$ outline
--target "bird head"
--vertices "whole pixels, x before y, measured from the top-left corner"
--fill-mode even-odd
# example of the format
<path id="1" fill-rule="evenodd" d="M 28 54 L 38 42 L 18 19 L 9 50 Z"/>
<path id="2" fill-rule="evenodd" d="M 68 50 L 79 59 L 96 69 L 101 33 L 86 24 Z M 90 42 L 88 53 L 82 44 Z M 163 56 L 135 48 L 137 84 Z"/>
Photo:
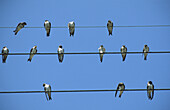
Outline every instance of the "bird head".
<path id="1" fill-rule="evenodd" d="M 37 46 L 34 46 L 34 48 L 37 48 Z"/>
<path id="2" fill-rule="evenodd" d="M 75 23 L 73 22 L 75 21 L 72 21 L 68 23 L 72 24 Z"/>
<path id="3" fill-rule="evenodd" d="M 152 81 L 147 82 L 150 84 L 152 84 Z"/>
<path id="4" fill-rule="evenodd" d="M 62 45 L 59 45 L 59 48 L 62 48 Z"/>
<path id="5" fill-rule="evenodd" d="M 5 45 L 3 48 L 7 48 Z"/>
<path id="6" fill-rule="evenodd" d="M 108 20 L 108 23 L 111 23 L 111 20 Z"/>
<path id="7" fill-rule="evenodd" d="M 24 25 L 27 25 L 26 22 L 23 22 Z"/>
<path id="8" fill-rule="evenodd" d="M 43 88 L 45 85 L 45 83 L 43 83 Z"/>
<path id="9" fill-rule="evenodd" d="M 147 47 L 147 45 L 144 45 L 144 47 Z"/>
<path id="10" fill-rule="evenodd" d="M 100 46 L 103 47 L 103 45 Z"/>
<path id="11" fill-rule="evenodd" d="M 125 45 L 122 45 L 122 47 L 125 47 Z"/>
<path id="12" fill-rule="evenodd" d="M 122 82 L 120 82 L 119 85 L 124 85 L 124 83 Z"/>

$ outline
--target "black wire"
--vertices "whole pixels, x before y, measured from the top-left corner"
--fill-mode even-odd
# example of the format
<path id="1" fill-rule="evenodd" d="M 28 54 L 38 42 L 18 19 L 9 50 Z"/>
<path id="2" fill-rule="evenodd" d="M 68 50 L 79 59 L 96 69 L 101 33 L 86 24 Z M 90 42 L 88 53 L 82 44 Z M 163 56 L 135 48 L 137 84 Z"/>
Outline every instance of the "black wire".
<path id="1" fill-rule="evenodd" d="M 62 90 L 52 91 L 50 92 L 61 93 L 70 93 L 77 92 L 75 93 L 80 92 L 108 92 L 115 91 L 119 91 L 121 90 L 111 89 L 105 89 L 101 90 Z M 43 93 L 46 91 L 1 91 L 0 94 L 15 93 Z M 123 91 L 147 91 L 147 89 L 126 89 Z M 163 89 L 154 89 L 154 91 L 169 91 L 170 89 L 170 88 L 167 88 Z M 151 88 L 150 90 L 152 90 Z"/>
<path id="2" fill-rule="evenodd" d="M 101 54 L 98 52 L 78 52 L 76 53 L 62 53 L 65 54 Z M 8 53 L 8 55 L 30 55 L 30 53 Z M 156 51 L 158 52 L 154 51 L 156 52 L 146 52 L 149 53 L 155 54 L 162 53 L 170 53 L 170 51 Z M 34 55 L 55 55 L 59 53 L 57 53 L 37 53 Z M 105 52 L 102 54 L 121 54 L 121 52 Z M 143 54 L 143 52 L 126 52 L 126 54 Z M 0 53 L 0 55 L 7 55 L 5 54 L 4 54 Z"/>
<path id="3" fill-rule="evenodd" d="M 124 27 L 122 28 L 131 27 L 170 27 L 170 25 L 136 25 L 132 26 L 112 26 L 114 27 L 118 27 L 119 28 Z M 75 28 L 105 28 L 108 26 L 75 26 Z M 55 27 L 50 27 L 53 28 L 69 28 L 66 26 L 53 26 Z M 23 27 L 26 28 L 45 28 L 43 27 Z M 1 28 L 17 28 L 15 27 L 0 27 Z"/>

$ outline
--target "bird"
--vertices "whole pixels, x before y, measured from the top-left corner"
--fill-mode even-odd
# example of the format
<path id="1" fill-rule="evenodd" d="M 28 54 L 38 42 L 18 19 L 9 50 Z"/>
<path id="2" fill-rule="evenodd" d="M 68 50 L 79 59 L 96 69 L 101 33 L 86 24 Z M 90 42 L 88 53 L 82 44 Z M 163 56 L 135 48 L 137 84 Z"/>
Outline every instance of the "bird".
<path id="1" fill-rule="evenodd" d="M 152 82 L 153 81 L 148 81 L 147 86 L 147 95 L 150 100 L 152 100 L 154 95 L 154 86 Z M 152 95 L 151 93 L 152 91 Z"/>
<path id="2" fill-rule="evenodd" d="M 147 56 L 149 54 L 146 52 L 149 52 L 149 47 L 146 45 L 145 44 L 143 50 L 144 56 L 144 60 L 147 60 Z"/>
<path id="3" fill-rule="evenodd" d="M 127 49 L 125 46 L 126 45 L 123 45 L 120 50 L 121 50 L 121 54 L 122 54 L 123 61 L 125 61 Z"/>
<path id="4" fill-rule="evenodd" d="M 9 50 L 5 45 L 2 50 L 2 63 L 6 63 L 7 55 L 8 57 Z"/>
<path id="5" fill-rule="evenodd" d="M 121 96 L 124 90 L 125 90 L 125 87 L 124 82 L 123 84 L 122 82 L 118 84 L 117 89 L 115 94 L 115 98 L 117 94 L 118 89 L 120 91 L 119 96 L 120 99 L 121 97 Z"/>
<path id="6" fill-rule="evenodd" d="M 48 20 L 45 20 L 45 21 L 44 25 L 47 35 L 48 38 L 50 34 L 51 24 Z"/>
<path id="7" fill-rule="evenodd" d="M 58 52 L 58 58 L 60 63 L 62 63 L 64 56 L 64 48 L 63 50 L 62 45 L 59 45 L 57 52 Z"/>
<path id="8" fill-rule="evenodd" d="M 27 25 L 26 22 L 22 22 L 18 24 L 16 28 L 13 32 L 15 32 L 15 34 L 16 36 L 18 32 L 23 28 L 24 28 L 25 25 Z"/>
<path id="9" fill-rule="evenodd" d="M 73 21 L 71 22 L 69 22 L 68 25 L 70 35 L 71 36 L 69 37 L 74 36 L 75 28 L 75 22 Z"/>
<path id="10" fill-rule="evenodd" d="M 47 101 L 50 100 L 52 100 L 51 95 L 51 86 L 49 84 L 45 84 L 45 82 L 43 85 L 46 97 Z"/>
<path id="11" fill-rule="evenodd" d="M 99 50 L 100 60 L 102 63 L 103 59 L 103 55 L 105 54 L 103 54 L 105 51 L 105 49 L 102 44 L 98 49 Z"/>
<path id="12" fill-rule="evenodd" d="M 107 27 L 109 34 L 110 35 L 112 35 L 113 26 L 113 22 L 110 20 L 108 20 Z"/>
<path id="13" fill-rule="evenodd" d="M 26 61 L 30 61 L 30 63 L 33 57 L 37 52 L 37 46 L 34 46 L 30 51 L 30 55 L 28 60 Z"/>

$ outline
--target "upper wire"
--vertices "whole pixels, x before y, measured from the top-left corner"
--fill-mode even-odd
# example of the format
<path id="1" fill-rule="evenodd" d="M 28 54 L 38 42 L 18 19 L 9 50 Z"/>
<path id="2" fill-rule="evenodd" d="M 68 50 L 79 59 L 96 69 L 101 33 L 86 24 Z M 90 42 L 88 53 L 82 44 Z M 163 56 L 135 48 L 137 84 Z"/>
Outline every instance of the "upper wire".
<path id="1" fill-rule="evenodd" d="M 68 54 L 66 55 L 71 54 L 100 54 L 102 53 L 96 52 L 70 52 L 68 53 L 62 53 L 64 54 Z M 151 52 L 146 52 L 147 53 L 157 54 L 160 53 L 170 53 L 170 51 L 153 51 Z M 30 55 L 30 53 L 9 53 L 6 55 Z M 35 53 L 37 54 L 33 54 L 36 55 L 55 55 L 59 53 Z M 105 52 L 103 53 L 102 54 L 120 54 L 125 53 L 123 52 Z M 143 54 L 144 52 L 125 52 L 127 54 Z M 0 53 L 0 55 L 5 55 L 7 54 Z"/>
<path id="2" fill-rule="evenodd" d="M 170 25 L 135 25 L 129 26 L 125 26 L 121 25 L 123 26 L 112 26 L 116 28 L 121 28 L 134 27 L 170 27 Z M 108 26 L 75 26 L 75 28 L 105 28 Z M 50 28 L 69 28 L 66 26 L 53 26 Z M 36 27 L 31 27 L 27 26 L 29 27 L 23 27 L 26 28 L 43 28 L 45 27 L 40 27 L 42 26 L 38 27 L 34 26 Z M 11 27 L 9 26 L 10 27 L 6 26 L 8 27 L 0 27 L 1 28 L 17 28 L 12 26 Z"/>

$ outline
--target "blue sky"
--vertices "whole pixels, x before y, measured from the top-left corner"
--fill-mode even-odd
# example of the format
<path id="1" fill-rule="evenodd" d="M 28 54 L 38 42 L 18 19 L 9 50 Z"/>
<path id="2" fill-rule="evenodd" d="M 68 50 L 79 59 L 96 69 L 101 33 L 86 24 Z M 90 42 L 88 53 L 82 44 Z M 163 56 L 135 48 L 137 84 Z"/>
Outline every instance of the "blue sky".
<path id="1" fill-rule="evenodd" d="M 139 55 L 127 55 L 125 62 L 122 62 L 121 55 L 104 55 L 103 63 L 100 63 L 99 59 L 99 55 L 65 55 L 63 63 L 58 63 L 58 57 L 54 55 L 48 56 L 43 56 L 35 55 L 31 63 L 27 62 L 28 56 L 8 56 L 7 63 L 5 64 L 0 63 L 1 77 L 0 83 L 1 83 L 0 91 L 43 90 L 42 83 L 47 83 L 51 85 L 53 90 L 91 89 L 116 89 L 118 82 L 124 82 L 126 89 L 135 88 L 146 88 L 146 85 L 149 80 L 153 81 L 155 88 L 170 88 L 170 83 L 169 64 L 170 59 L 169 54 L 148 54 L 148 61 L 144 61 L 142 55 L 138 54 Z M 105 26 L 108 20 L 112 20 L 115 26 L 130 25 L 165 25 L 170 24 L 170 13 L 169 0 L 96 0 L 87 0 L 85 1 L 75 0 L 16 0 L 0 0 L 0 11 L 1 15 L 0 20 L 0 27 L 7 26 L 15 27 L 20 22 L 26 22 L 28 27 L 40 26 L 43 27 L 45 20 L 49 20 L 53 26 L 67 26 L 68 22 L 75 21 L 76 26 Z M 16 37 L 13 32 L 14 28 L 0 29 L 1 34 L 0 41 L 0 48 L 7 46 L 10 52 L 24 52 L 28 53 L 33 46 L 37 45 L 38 52 L 57 52 L 58 45 L 62 45 L 66 52 L 98 52 L 99 45 L 103 44 L 107 51 L 120 51 L 121 45 L 126 45 L 128 51 L 142 51 L 144 45 L 146 44 L 150 47 L 150 51 L 160 51 L 169 50 L 170 33 L 169 28 L 165 27 L 160 28 L 114 28 L 113 36 L 109 36 L 106 28 L 87 29 L 83 28 L 76 28 L 74 38 L 69 36 L 68 29 L 64 28 L 60 29 L 52 28 L 50 38 L 46 37 L 45 28 L 28 28 L 22 29 Z M 44 94 L 0 94 L 0 110 L 9 110 L 13 109 L 22 110 L 39 109 L 43 110 L 47 109 L 54 110 L 54 109 L 61 110 L 113 110 L 115 109 L 148 110 L 152 109 L 157 110 L 169 110 L 169 105 L 170 93 L 167 91 L 156 91 L 152 101 L 148 100 L 146 92 L 127 92 L 129 91 L 123 93 L 122 98 L 114 97 L 115 92 L 93 93 L 52 93 L 53 100 L 47 102 Z"/>

